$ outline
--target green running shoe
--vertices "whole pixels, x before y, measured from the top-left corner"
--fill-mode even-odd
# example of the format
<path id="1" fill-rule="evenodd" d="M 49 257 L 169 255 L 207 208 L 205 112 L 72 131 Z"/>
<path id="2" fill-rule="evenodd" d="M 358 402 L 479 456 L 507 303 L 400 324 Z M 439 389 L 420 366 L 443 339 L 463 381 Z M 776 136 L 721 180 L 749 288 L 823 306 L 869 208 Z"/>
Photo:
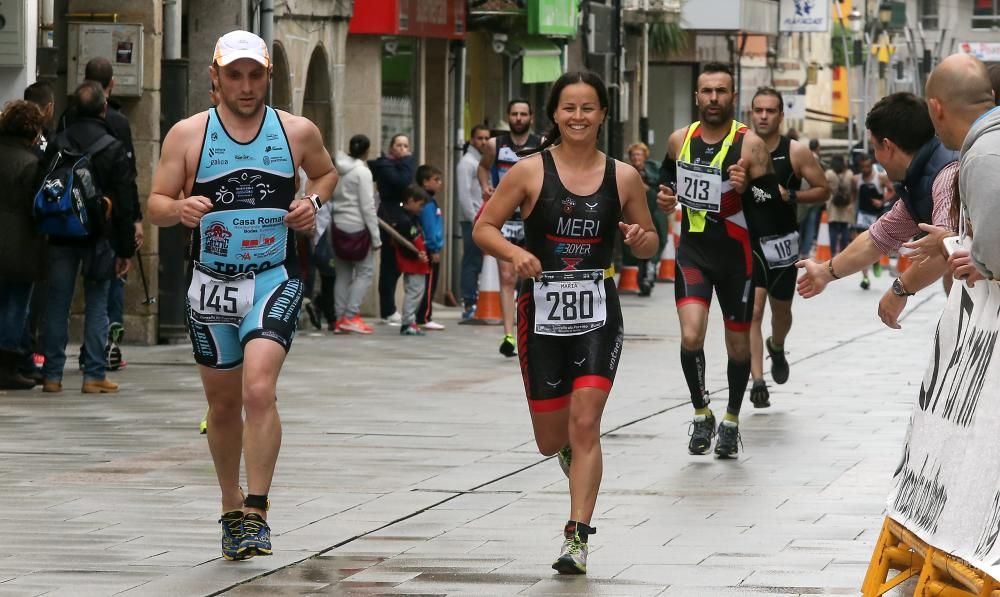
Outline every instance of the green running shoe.
<path id="1" fill-rule="evenodd" d="M 558 460 L 561 468 L 567 478 L 570 478 L 570 469 L 572 458 L 572 451 L 571 446 L 568 444 L 557 453 Z"/>

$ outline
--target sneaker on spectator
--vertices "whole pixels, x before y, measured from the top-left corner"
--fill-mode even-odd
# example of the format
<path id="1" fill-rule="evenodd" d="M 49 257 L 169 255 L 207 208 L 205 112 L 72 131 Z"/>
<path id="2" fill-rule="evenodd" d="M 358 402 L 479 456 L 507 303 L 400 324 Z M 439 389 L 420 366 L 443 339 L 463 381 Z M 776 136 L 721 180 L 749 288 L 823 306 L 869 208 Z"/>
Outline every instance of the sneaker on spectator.
<path id="1" fill-rule="evenodd" d="M 364 322 L 360 315 L 356 315 L 350 318 L 342 318 L 340 324 L 341 333 L 348 332 L 362 334 L 371 334 L 374 330 Z"/>
<path id="2" fill-rule="evenodd" d="M 388 317 L 382 319 L 382 323 L 392 326 L 400 326 L 402 322 L 401 314 L 397 311 Z"/>
<path id="3" fill-rule="evenodd" d="M 425 336 L 425 333 L 415 324 L 410 324 L 406 325 L 402 325 L 400 329 L 400 336 Z"/>
<path id="4" fill-rule="evenodd" d="M 346 321 L 346 317 L 341 317 L 336 320 L 337 321 L 329 326 L 329 330 L 336 334 L 344 334 L 349 333 L 343 329 L 343 325 Z"/>
<path id="5" fill-rule="evenodd" d="M 465 305 L 464 309 L 461 315 L 461 320 L 467 320 L 472 319 L 475 315 L 476 307 L 476 303 Z"/>
<path id="6" fill-rule="evenodd" d="M 439 331 L 444 330 L 446 326 L 433 321 L 428 321 L 421 326 L 424 330 L 435 331 Z"/>

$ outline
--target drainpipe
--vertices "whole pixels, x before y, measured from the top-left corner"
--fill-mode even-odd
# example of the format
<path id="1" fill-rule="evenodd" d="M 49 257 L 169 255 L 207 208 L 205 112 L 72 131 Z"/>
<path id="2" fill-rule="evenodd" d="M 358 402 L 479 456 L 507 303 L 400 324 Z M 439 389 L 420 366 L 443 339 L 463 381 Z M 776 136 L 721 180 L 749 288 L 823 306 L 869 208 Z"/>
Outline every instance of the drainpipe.
<path id="1" fill-rule="evenodd" d="M 272 53 L 273 47 L 274 2 L 273 0 L 261 0 L 260 9 L 260 35 L 266 44 L 269 53 Z"/>
<path id="2" fill-rule="evenodd" d="M 42 34 L 40 46 L 50 48 L 54 46 L 54 0 L 41 0 L 40 27 Z"/>
<path id="3" fill-rule="evenodd" d="M 169 60 L 181 59 L 182 4 L 180 0 L 163 0 L 163 58 Z M 50 3 L 53 0 L 45 0 Z"/>

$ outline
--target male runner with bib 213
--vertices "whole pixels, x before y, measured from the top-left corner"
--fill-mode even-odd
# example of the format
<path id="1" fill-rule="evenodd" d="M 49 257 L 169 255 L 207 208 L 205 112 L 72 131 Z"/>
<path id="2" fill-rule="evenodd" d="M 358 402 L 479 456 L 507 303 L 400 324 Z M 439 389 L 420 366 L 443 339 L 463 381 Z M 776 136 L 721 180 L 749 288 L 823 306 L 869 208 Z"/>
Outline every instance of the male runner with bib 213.
<path id="1" fill-rule="evenodd" d="M 565 526 L 562 550 L 552 567 L 562 574 L 584 574 L 587 569 L 588 539 L 595 531 L 591 524 L 603 470 L 600 440 L 600 423 L 620 360 L 624 329 L 611 263 L 619 231 L 624 235 L 624 242 L 639 259 L 651 257 L 659 246 L 639 172 L 597 150 L 597 139 L 608 110 L 608 92 L 602 80 L 592 72 L 572 72 L 562 75 L 552 86 L 545 110 L 554 125 L 540 153 L 521 160 L 503 180 L 477 222 L 473 237 L 484 251 L 511 264 L 522 281 L 518 295 L 518 352 L 536 443 L 542 455 L 557 455 L 570 484 L 570 518 Z M 501 229 L 518 207 L 524 216 L 525 240 L 523 246 L 506 239 Z"/>
<path id="2" fill-rule="evenodd" d="M 714 415 L 710 408 L 705 385 L 706 362 L 703 348 L 708 322 L 708 313 L 713 287 L 723 313 L 728 360 L 727 373 L 729 398 L 725 418 L 719 425 L 715 453 L 720 458 L 730 458 L 738 454 L 738 417 L 750 374 L 749 332 L 753 307 L 751 232 L 748 228 L 743 206 L 758 197 L 773 198 L 780 194 L 767 149 L 763 140 L 734 118 L 734 76 L 727 65 L 709 62 L 698 77 L 695 97 L 701 120 L 672 133 L 668 140 L 668 150 L 660 171 L 660 191 L 656 200 L 660 208 L 671 214 L 678 202 L 683 206 L 681 239 L 676 257 L 679 273 L 675 286 L 675 295 L 681 330 L 681 363 L 695 412 L 690 432 L 689 453 L 699 455 L 707 453 L 716 432 Z"/>
<path id="3" fill-rule="evenodd" d="M 796 203 L 815 204 L 825 202 L 830 196 L 825 174 L 808 146 L 779 133 L 783 117 L 783 98 L 779 92 L 771 88 L 760 88 L 751 101 L 751 115 L 754 131 L 764 142 L 769 152 L 779 185 L 780 195 L 766 199 L 763 195 L 754 197 L 746 203 L 746 213 L 753 242 L 753 277 L 755 292 L 753 319 L 751 326 L 751 402 L 757 409 L 770 406 L 768 389 L 763 376 L 763 354 L 765 346 L 770 357 L 772 378 L 776 384 L 785 384 L 790 374 L 783 346 L 792 324 L 791 309 L 796 287 L 797 271 L 795 266 L 799 253 L 799 239 Z M 763 313 L 769 301 L 771 309 L 771 336 L 765 341 L 762 334 Z M 803 178 L 810 188 L 800 190 Z"/>
<path id="4" fill-rule="evenodd" d="M 530 103 L 522 99 L 513 99 L 508 104 L 508 123 L 511 131 L 490 139 L 482 154 L 477 174 L 482 190 L 484 203 L 489 200 L 502 179 L 519 160 L 519 153 L 537 148 L 542 143 L 542 138 L 531 132 L 533 113 Z M 498 261 L 500 281 L 501 307 L 504 331 L 504 336 L 499 350 L 504 356 L 511 357 L 516 354 L 516 340 L 513 334 L 514 314 L 514 292 L 517 279 L 512 265 L 505 261 Z M 522 220 L 520 210 L 516 209 L 503 226 L 502 232 L 507 240 L 519 245 L 524 244 L 524 224 Z"/>
<path id="5" fill-rule="evenodd" d="M 267 498 L 281 442 L 281 427 L 276 405 L 276 381 L 293 338 L 302 296 L 302 283 L 296 263 L 294 231 L 312 230 L 320 203 L 330 197 L 338 179 L 318 129 L 310 120 L 272 109 L 264 104 L 272 67 L 264 40 L 246 31 L 232 31 L 218 40 L 209 73 L 220 98 L 218 106 L 178 122 L 167 134 L 153 179 L 148 212 L 152 223 L 161 226 L 183 225 L 192 229 L 192 277 L 187 295 L 190 335 L 209 407 L 208 439 L 222 496 L 222 555 L 229 560 L 271 554 L 270 530 L 266 522 Z M 298 167 L 307 175 L 306 197 L 295 199 Z M 240 455 L 245 456 L 248 496 L 240 488 Z"/>

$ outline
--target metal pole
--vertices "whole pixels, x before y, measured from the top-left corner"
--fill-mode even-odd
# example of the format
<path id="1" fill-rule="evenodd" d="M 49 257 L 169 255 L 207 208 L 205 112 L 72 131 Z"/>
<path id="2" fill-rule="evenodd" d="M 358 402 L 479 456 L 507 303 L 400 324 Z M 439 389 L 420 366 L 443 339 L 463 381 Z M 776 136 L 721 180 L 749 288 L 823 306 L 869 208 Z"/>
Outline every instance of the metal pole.
<path id="1" fill-rule="evenodd" d="M 841 1 L 835 0 L 834 4 L 841 27 L 841 37 L 843 45 L 845 67 L 846 71 L 845 83 L 847 88 L 848 126 L 848 162 L 853 164 L 853 160 L 850 159 L 853 151 L 854 139 L 854 120 L 851 108 L 850 95 L 850 87 L 851 63 L 843 15 L 841 8 Z"/>
<path id="2" fill-rule="evenodd" d="M 168 60 L 181 59 L 181 54 L 182 7 L 181 0 L 164 0 L 163 5 L 163 58 Z"/>

